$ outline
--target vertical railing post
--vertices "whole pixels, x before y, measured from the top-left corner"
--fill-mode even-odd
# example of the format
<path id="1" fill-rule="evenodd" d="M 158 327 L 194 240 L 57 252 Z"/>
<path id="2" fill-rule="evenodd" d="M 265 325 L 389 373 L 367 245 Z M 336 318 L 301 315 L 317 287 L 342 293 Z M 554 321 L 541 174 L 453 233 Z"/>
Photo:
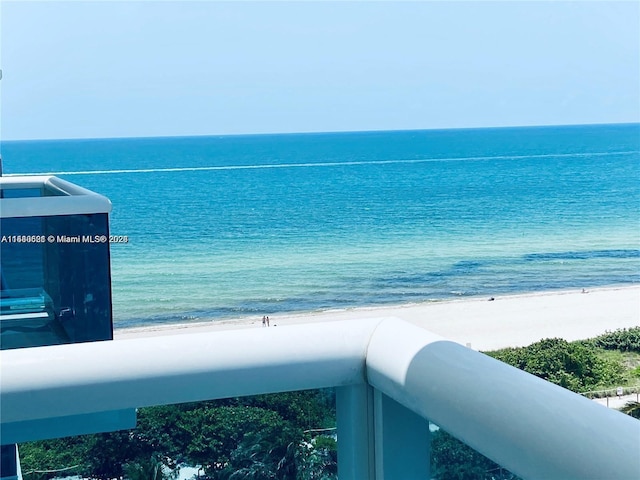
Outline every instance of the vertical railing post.
<path id="1" fill-rule="evenodd" d="M 375 446 L 375 462 L 376 480 L 392 480 L 396 479 L 409 480 L 430 480 L 430 433 L 428 421 L 384 394 L 378 390 L 374 390 Z"/>
<path id="2" fill-rule="evenodd" d="M 366 383 L 336 388 L 337 431 L 338 435 L 338 477 L 342 480 L 375 480 L 374 442 L 373 389 Z"/>

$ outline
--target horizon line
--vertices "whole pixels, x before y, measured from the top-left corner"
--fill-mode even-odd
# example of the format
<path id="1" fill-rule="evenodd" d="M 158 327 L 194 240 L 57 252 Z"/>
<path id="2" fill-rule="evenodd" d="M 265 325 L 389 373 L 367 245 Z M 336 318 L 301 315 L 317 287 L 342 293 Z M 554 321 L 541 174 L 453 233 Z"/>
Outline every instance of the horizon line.
<path id="1" fill-rule="evenodd" d="M 34 142 L 57 141 L 81 141 L 104 140 L 125 140 L 144 139 L 177 138 L 235 137 L 246 136 L 295 135 L 350 134 L 359 133 L 404 132 L 444 131 L 457 130 L 482 130 L 505 129 L 532 128 L 570 127 L 591 126 L 607 126 L 640 125 L 640 121 L 635 122 L 607 122 L 559 124 L 515 125 L 468 127 L 412 128 L 357 130 L 316 131 L 276 132 L 234 133 L 219 134 L 221 133 L 199 134 L 171 135 L 156 135 L 101 137 L 79 137 L 51 138 L 26 138 L 0 139 L 0 143 L 11 142 Z"/>

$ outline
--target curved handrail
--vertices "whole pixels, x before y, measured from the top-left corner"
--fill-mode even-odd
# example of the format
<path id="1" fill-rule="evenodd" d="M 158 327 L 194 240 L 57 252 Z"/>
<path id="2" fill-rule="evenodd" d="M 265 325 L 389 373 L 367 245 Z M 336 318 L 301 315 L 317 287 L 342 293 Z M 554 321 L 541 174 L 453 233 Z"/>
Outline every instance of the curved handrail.
<path id="1" fill-rule="evenodd" d="M 601 406 L 585 398 L 399 319 L 370 319 L 180 335 L 168 335 L 145 338 L 0 351 L 0 421 L 9 423 L 149 406 L 257 394 L 368 383 L 401 404 L 438 425 L 498 463 L 524 478 L 618 478 L 640 478 L 640 421 Z"/>
<path id="2" fill-rule="evenodd" d="M 605 408 L 579 395 L 480 353 L 446 340 L 407 322 L 385 321 L 378 326 L 371 340 L 367 354 L 367 373 L 369 383 L 401 404 L 443 428 L 481 453 L 523 478 L 565 479 L 640 479 L 640 422 L 617 411 Z"/>

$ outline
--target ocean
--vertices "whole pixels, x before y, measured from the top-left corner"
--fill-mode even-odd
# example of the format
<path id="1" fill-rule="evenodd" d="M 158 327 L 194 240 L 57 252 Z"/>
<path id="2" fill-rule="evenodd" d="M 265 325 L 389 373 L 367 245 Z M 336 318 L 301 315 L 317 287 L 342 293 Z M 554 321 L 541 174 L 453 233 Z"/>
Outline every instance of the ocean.
<path id="1" fill-rule="evenodd" d="M 640 124 L 476 129 L 72 140 L 6 141 L 1 144 L 5 174 L 51 173 L 109 197 L 113 204 L 110 225 L 112 235 L 127 236 L 127 243 L 111 243 L 113 314 L 116 328 L 244 317 L 369 306 L 439 301 L 447 299 L 640 283 Z"/>

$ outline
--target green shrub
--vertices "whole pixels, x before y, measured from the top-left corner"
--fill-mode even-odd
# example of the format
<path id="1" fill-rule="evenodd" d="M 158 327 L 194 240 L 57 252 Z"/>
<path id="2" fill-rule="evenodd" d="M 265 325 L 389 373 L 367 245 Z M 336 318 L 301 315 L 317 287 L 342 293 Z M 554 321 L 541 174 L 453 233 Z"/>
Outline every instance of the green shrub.
<path id="1" fill-rule="evenodd" d="M 603 358 L 599 355 L 597 349 L 581 342 L 568 342 L 562 339 L 556 338 L 541 340 L 526 347 L 504 349 L 488 353 L 488 355 L 534 375 L 573 391 L 578 392 L 586 391 L 619 383 L 622 379 L 624 369 L 621 363 L 611 359 Z"/>
<path id="2" fill-rule="evenodd" d="M 608 332 L 593 339 L 592 342 L 594 346 L 609 350 L 617 350 L 625 352 L 636 352 L 640 353 L 640 327 L 632 327 L 628 329 L 619 329 L 612 332 Z"/>

